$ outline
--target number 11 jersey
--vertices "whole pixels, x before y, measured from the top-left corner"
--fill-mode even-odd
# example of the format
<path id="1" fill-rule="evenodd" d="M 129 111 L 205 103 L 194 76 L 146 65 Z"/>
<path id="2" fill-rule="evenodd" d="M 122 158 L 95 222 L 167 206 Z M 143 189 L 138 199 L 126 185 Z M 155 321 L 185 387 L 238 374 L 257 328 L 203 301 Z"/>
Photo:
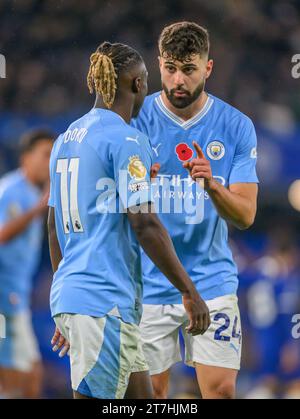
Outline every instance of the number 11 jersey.
<path id="1" fill-rule="evenodd" d="M 49 205 L 55 208 L 56 231 L 63 259 L 54 275 L 50 298 L 52 316 L 62 313 L 75 313 L 98 317 L 102 317 L 113 310 L 126 322 L 139 323 L 142 303 L 142 289 L 141 258 L 139 246 L 128 220 L 126 208 L 151 201 L 150 175 L 151 161 L 151 147 L 147 137 L 134 128 L 129 126 L 118 114 L 108 110 L 94 108 L 84 116 L 72 123 L 66 132 L 58 137 L 54 145 L 50 161 L 50 175 L 51 181 Z"/>

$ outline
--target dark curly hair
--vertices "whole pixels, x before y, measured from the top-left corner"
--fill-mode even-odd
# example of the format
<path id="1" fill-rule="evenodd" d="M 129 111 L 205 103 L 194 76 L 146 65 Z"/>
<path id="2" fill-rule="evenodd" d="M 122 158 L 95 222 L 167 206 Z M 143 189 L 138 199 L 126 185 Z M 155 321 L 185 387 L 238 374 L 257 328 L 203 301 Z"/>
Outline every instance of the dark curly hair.
<path id="1" fill-rule="evenodd" d="M 208 56 L 209 50 L 209 35 L 206 29 L 193 22 L 182 21 L 172 24 L 164 28 L 159 38 L 159 42 L 158 44 L 161 57 L 166 57 L 183 62 L 184 61 L 189 61 L 192 59 L 192 55 L 196 54 L 200 54 L 200 56 Z"/>

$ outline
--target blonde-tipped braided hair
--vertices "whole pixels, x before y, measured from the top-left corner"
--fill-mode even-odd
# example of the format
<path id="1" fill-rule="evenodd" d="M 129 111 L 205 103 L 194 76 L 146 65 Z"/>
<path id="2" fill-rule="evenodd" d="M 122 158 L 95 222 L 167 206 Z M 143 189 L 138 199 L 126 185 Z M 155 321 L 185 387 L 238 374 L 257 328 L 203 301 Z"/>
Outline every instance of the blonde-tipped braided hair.
<path id="1" fill-rule="evenodd" d="M 102 96 L 104 104 L 107 108 L 111 108 L 114 102 L 115 95 L 117 87 L 116 82 L 117 77 L 112 60 L 109 56 L 99 52 L 96 52 L 91 55 L 90 60 L 90 66 L 87 78 L 87 82 L 89 90 L 91 94 L 95 91 L 98 94 Z"/>
<path id="2" fill-rule="evenodd" d="M 118 75 L 121 70 L 127 68 L 132 64 L 142 61 L 142 59 L 138 52 L 126 45 L 118 43 L 112 44 L 104 41 L 90 57 L 90 65 L 87 78 L 87 84 L 91 94 L 94 92 L 102 97 L 104 105 L 109 109 L 111 108 L 114 102 L 117 90 Z"/>

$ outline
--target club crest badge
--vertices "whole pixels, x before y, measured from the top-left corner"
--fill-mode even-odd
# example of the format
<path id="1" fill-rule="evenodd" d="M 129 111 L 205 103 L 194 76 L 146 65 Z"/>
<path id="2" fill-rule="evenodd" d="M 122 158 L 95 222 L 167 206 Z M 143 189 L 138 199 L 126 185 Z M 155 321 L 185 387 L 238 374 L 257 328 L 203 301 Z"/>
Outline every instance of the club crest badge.
<path id="1" fill-rule="evenodd" d="M 211 160 L 220 160 L 225 154 L 225 148 L 223 144 L 219 141 L 212 141 L 214 142 L 210 142 L 207 147 L 207 154 Z"/>
<path id="2" fill-rule="evenodd" d="M 129 160 L 130 161 L 127 167 L 129 175 L 131 176 L 131 178 L 137 181 L 141 181 L 144 180 L 147 174 L 147 170 L 138 155 L 137 155 L 130 157 Z"/>

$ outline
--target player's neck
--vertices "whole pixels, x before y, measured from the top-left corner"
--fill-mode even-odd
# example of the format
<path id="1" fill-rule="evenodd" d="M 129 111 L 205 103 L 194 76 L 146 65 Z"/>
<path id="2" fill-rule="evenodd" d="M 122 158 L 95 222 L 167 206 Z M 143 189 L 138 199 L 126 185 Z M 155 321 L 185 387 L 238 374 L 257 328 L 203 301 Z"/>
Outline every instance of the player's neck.
<path id="1" fill-rule="evenodd" d="M 107 109 L 104 104 L 101 98 L 100 97 L 96 99 L 94 107 L 109 110 L 118 114 L 125 122 L 129 124 L 132 117 L 132 110 L 133 106 L 124 106 L 124 102 L 117 100 L 116 99 L 113 105 L 110 109 Z M 126 101 L 128 105 L 128 103 L 130 102 Z"/>
<path id="2" fill-rule="evenodd" d="M 200 112 L 203 108 L 204 107 L 208 97 L 207 93 L 204 91 L 202 92 L 197 100 L 190 105 L 185 108 L 179 109 L 181 108 L 176 108 L 169 100 L 166 95 L 166 94 L 163 90 L 162 93 L 162 98 L 163 102 L 168 109 L 177 116 L 186 121 L 192 118 Z"/>
<path id="3" fill-rule="evenodd" d="M 29 183 L 35 187 L 39 187 L 39 185 L 36 178 L 32 172 L 26 167 L 25 166 L 21 166 L 21 170 L 24 176 L 28 182 Z"/>

